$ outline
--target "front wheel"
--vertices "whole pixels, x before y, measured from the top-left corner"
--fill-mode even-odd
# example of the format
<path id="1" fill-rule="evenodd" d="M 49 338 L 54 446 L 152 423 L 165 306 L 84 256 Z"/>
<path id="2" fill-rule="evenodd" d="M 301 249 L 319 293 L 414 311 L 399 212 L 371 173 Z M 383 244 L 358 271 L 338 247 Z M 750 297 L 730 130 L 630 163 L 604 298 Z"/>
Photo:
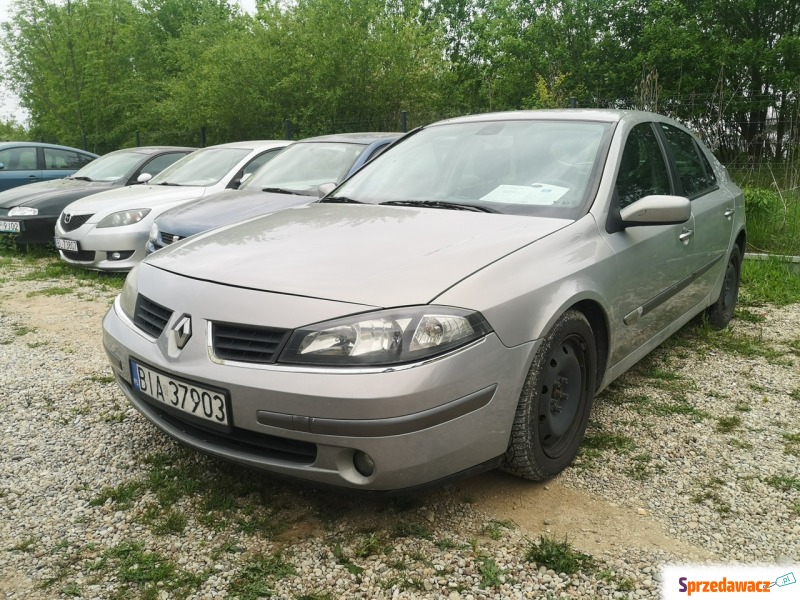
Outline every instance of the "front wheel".
<path id="1" fill-rule="evenodd" d="M 733 316 L 738 297 L 741 267 L 741 255 L 738 247 L 734 245 L 727 264 L 722 287 L 720 294 L 716 301 L 706 309 L 705 315 L 708 322 L 714 329 L 724 329 L 729 323 Z"/>
<path id="2" fill-rule="evenodd" d="M 516 411 L 508 448 L 504 457 L 502 468 L 511 473 L 533 480 L 542 480 L 555 476 L 570 464 L 576 455 L 585 432 L 591 408 L 596 383 L 597 355 L 593 331 L 586 317 L 578 311 L 570 310 L 560 317 L 537 350 L 526 378 Z"/>

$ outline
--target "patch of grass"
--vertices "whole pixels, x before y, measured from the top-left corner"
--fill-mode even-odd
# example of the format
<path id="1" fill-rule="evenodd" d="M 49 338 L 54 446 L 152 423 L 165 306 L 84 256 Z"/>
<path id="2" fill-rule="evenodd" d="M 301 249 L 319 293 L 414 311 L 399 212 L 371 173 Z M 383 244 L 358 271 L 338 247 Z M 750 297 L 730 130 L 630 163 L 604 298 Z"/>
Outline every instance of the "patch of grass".
<path id="1" fill-rule="evenodd" d="M 775 259 L 766 261 L 758 260 L 743 260 L 741 273 L 742 285 L 740 294 L 741 304 L 746 305 L 772 304 L 780 306 L 795 303 L 800 296 L 800 275 L 794 273 L 787 263 Z"/>
<path id="2" fill-rule="evenodd" d="M 80 588 L 77 583 L 71 582 L 62 589 L 62 593 L 67 596 L 76 597 L 81 597 L 82 595 Z"/>
<path id="3" fill-rule="evenodd" d="M 665 416 L 680 415 L 689 417 L 695 422 L 701 422 L 711 417 L 709 413 L 692 405 L 688 401 L 680 400 L 673 403 L 656 402 L 650 408 L 650 413 L 659 416 Z"/>
<path id="4" fill-rule="evenodd" d="M 632 466 L 625 470 L 626 474 L 633 479 L 639 481 L 643 481 L 649 478 L 652 473 L 649 464 L 652 460 L 652 455 L 648 453 L 642 453 L 632 457 Z"/>
<path id="5" fill-rule="evenodd" d="M 796 388 L 790 392 L 790 398 L 796 401 L 800 401 L 800 388 Z"/>
<path id="6" fill-rule="evenodd" d="M 306 594 L 300 595 L 295 597 L 296 600 L 335 600 L 335 596 L 334 596 L 327 592 L 319 593 L 316 592 L 311 594 Z"/>
<path id="7" fill-rule="evenodd" d="M 117 562 L 117 573 L 120 580 L 124 582 L 135 582 L 139 583 L 164 581 L 172 577 L 176 572 L 176 566 L 170 561 L 159 554 L 144 551 L 142 544 L 124 542 L 104 552 L 104 556 Z"/>
<path id="8" fill-rule="evenodd" d="M 38 330 L 36 328 L 23 325 L 13 325 L 12 330 L 13 334 L 19 337 L 26 335 L 30 333 L 34 333 Z"/>
<path id="9" fill-rule="evenodd" d="M 737 306 L 736 310 L 735 308 L 734 318 L 741 321 L 751 323 L 763 323 L 766 319 L 764 316 L 753 312 L 746 308 L 739 306 Z"/>
<path id="10" fill-rule="evenodd" d="M 338 563 L 343 566 L 352 574 L 358 576 L 362 574 L 365 569 L 355 564 L 346 556 L 340 543 L 337 542 L 332 549 L 332 552 Z"/>
<path id="11" fill-rule="evenodd" d="M 634 592 L 636 588 L 635 586 L 635 582 L 629 578 L 625 578 L 618 582 L 617 586 L 617 590 L 623 592 Z"/>
<path id="12" fill-rule="evenodd" d="M 104 504 L 109 500 L 117 504 L 120 509 L 128 509 L 133 502 L 143 494 L 143 484 L 138 481 L 129 481 L 121 484 L 115 487 L 109 487 L 103 488 L 99 494 L 89 502 L 91 506 L 99 506 Z"/>
<path id="13" fill-rule="evenodd" d="M 502 538 L 503 534 L 503 530 L 507 530 L 514 529 L 515 526 L 513 522 L 509 520 L 490 520 L 482 529 L 481 533 L 494 540 L 498 540 Z"/>
<path id="14" fill-rule="evenodd" d="M 387 553 L 387 549 L 380 538 L 374 534 L 369 534 L 357 542 L 354 552 L 356 557 L 363 558 L 367 558 L 371 556 L 378 556 Z"/>
<path id="15" fill-rule="evenodd" d="M 750 450 L 753 448 L 753 444 L 745 440 L 742 440 L 738 438 L 734 437 L 727 441 L 728 445 L 741 449 L 746 450 Z"/>
<path id="16" fill-rule="evenodd" d="M 734 407 L 736 411 L 741 412 L 751 412 L 751 409 L 752 410 L 750 405 L 743 402 L 738 402 Z"/>
<path id="17" fill-rule="evenodd" d="M 26 343 L 27 347 L 31 349 L 35 349 L 40 347 L 47 346 L 49 342 L 40 340 L 38 341 L 30 342 Z"/>
<path id="18" fill-rule="evenodd" d="M 588 455 L 598 455 L 607 450 L 613 450 L 619 453 L 627 453 L 636 448 L 635 440 L 625 435 L 612 433 L 606 430 L 602 425 L 596 423 L 589 426 L 585 436 L 582 445 Z"/>
<path id="19" fill-rule="evenodd" d="M 784 454 L 800 457 L 800 434 L 782 434 L 785 441 Z"/>
<path id="20" fill-rule="evenodd" d="M 765 480 L 765 483 L 778 490 L 786 492 L 793 491 L 800 491 L 800 479 L 793 476 L 771 476 Z"/>
<path id="21" fill-rule="evenodd" d="M 68 295 L 74 292 L 74 287 L 58 286 L 38 290 L 35 290 L 27 293 L 27 297 L 44 296 L 55 296 Z"/>
<path id="22" fill-rule="evenodd" d="M 102 384 L 109 384 L 114 382 L 116 378 L 112 375 L 104 376 L 93 376 L 95 375 L 89 377 L 89 381 Z"/>
<path id="23" fill-rule="evenodd" d="M 793 512 L 797 515 L 800 516 L 800 501 L 797 501 L 793 503 L 792 508 Z"/>
<path id="24" fill-rule="evenodd" d="M 237 597 L 241 600 L 258 600 L 259 598 L 272 596 L 272 590 L 269 583 L 296 574 L 296 569 L 279 554 L 272 556 L 257 555 L 244 565 L 232 581 L 227 591 L 229 596 Z"/>
<path id="25" fill-rule="evenodd" d="M 405 521 L 400 521 L 395 526 L 393 533 L 394 537 L 399 538 L 419 538 L 428 540 L 432 539 L 432 534 L 430 530 L 426 525 Z"/>
<path id="26" fill-rule="evenodd" d="M 553 570 L 557 573 L 574 574 L 583 569 L 592 567 L 594 563 L 590 555 L 581 553 L 573 549 L 566 537 L 562 542 L 548 536 L 540 536 L 538 543 L 532 542 L 526 554 L 526 560 Z"/>
<path id="27" fill-rule="evenodd" d="M 153 531 L 157 534 L 165 535 L 168 534 L 178 534 L 183 532 L 187 525 L 187 517 L 181 512 L 174 510 L 170 510 L 155 521 L 153 528 Z"/>
<path id="28" fill-rule="evenodd" d="M 34 550 L 36 540 L 33 538 L 28 538 L 8 549 L 12 551 L 25 552 L 30 552 Z"/>
<path id="29" fill-rule="evenodd" d="M 736 429 L 741 425 L 742 421 L 739 416 L 734 415 L 729 417 L 722 417 L 717 420 L 716 431 L 720 433 L 730 433 Z"/>
<path id="30" fill-rule="evenodd" d="M 499 568 L 496 562 L 493 558 L 484 557 L 478 561 L 477 569 L 478 574 L 481 578 L 481 588 L 485 589 L 498 587 L 502 583 L 501 578 L 506 573 L 501 569 Z"/>
<path id="31" fill-rule="evenodd" d="M 715 477 L 708 480 L 699 492 L 693 495 L 690 499 L 696 504 L 706 504 L 712 507 L 718 514 L 723 515 L 727 514 L 731 512 L 731 508 L 729 503 L 720 496 L 719 491 L 724 485 L 724 481 Z"/>

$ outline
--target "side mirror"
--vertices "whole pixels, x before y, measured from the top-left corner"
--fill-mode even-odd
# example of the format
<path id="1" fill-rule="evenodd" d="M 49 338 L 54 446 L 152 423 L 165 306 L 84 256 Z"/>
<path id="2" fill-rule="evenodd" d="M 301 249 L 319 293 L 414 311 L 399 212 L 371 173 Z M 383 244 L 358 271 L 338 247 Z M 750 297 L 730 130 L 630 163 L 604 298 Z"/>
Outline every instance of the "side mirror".
<path id="1" fill-rule="evenodd" d="M 320 199 L 326 196 L 336 188 L 337 184 L 332 182 L 321 184 L 318 188 L 318 195 Z"/>
<path id="2" fill-rule="evenodd" d="M 3 170 L 5 168 L 5 164 L 1 162 L 0 163 L 0 170 Z"/>
<path id="3" fill-rule="evenodd" d="M 153 176 L 150 174 L 145 172 L 140 174 L 137 179 L 137 183 L 145 183 L 149 181 Z"/>
<path id="4" fill-rule="evenodd" d="M 620 215 L 623 227 L 678 224 L 686 222 L 691 217 L 691 204 L 688 198 L 678 196 L 662 195 L 651 195 L 642 198 L 621 210 Z"/>

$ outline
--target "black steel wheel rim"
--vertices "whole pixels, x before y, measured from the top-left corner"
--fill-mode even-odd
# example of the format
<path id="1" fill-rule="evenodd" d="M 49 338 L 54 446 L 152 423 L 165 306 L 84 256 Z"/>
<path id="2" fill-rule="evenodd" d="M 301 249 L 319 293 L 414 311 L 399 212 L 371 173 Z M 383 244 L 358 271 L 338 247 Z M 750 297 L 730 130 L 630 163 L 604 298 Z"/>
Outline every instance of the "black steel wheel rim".
<path id="1" fill-rule="evenodd" d="M 557 459 L 570 447 L 579 427 L 587 395 L 586 390 L 587 377 L 586 369 L 589 359 L 586 343 L 579 335 L 573 334 L 568 336 L 555 346 L 543 366 L 538 406 L 538 434 L 543 451 L 550 459 Z"/>
<path id="2" fill-rule="evenodd" d="M 723 285 L 722 294 L 723 310 L 728 310 L 735 303 L 737 288 L 736 282 L 737 278 L 737 271 L 736 266 L 731 260 L 728 264 Z"/>

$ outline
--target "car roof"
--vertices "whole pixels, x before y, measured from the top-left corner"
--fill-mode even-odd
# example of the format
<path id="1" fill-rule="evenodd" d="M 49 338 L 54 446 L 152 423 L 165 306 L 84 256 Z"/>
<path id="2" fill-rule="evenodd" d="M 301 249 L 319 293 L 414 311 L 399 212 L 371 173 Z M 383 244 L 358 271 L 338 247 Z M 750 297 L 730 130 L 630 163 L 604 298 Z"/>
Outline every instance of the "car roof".
<path id="1" fill-rule="evenodd" d="M 16 147 L 21 145 L 35 147 L 69 150 L 72 151 L 77 151 L 86 154 L 97 156 L 95 153 L 78 148 L 60 145 L 56 144 L 27 141 L 20 141 L 0 142 L 0 149 L 11 147 Z"/>
<path id="2" fill-rule="evenodd" d="M 491 121 L 526 120 L 559 120 L 594 121 L 611 123 L 618 122 L 624 119 L 632 118 L 666 119 L 663 115 L 644 111 L 609 109 L 543 109 L 539 110 L 515 111 L 487 113 L 464 116 L 440 121 L 436 124 L 466 123 L 470 122 Z"/>
<path id="3" fill-rule="evenodd" d="M 193 151 L 198 149 L 191 147 L 167 146 L 144 146 L 138 147 L 124 148 L 107 153 L 106 155 L 108 155 L 120 152 L 130 152 L 139 153 L 147 155 L 154 154 L 161 152 L 180 151 Z"/>
<path id="4" fill-rule="evenodd" d="M 212 145 L 204 148 L 248 148 L 252 150 L 267 149 L 284 146 L 293 143 L 291 140 L 250 140 L 246 141 L 234 142 Z"/>
<path id="5" fill-rule="evenodd" d="M 362 132 L 360 133 L 346 133 L 326 135 L 306 138 L 298 141 L 301 143 L 312 142 L 330 142 L 353 143 L 369 144 L 377 140 L 388 139 L 394 140 L 405 134 L 398 132 Z"/>

